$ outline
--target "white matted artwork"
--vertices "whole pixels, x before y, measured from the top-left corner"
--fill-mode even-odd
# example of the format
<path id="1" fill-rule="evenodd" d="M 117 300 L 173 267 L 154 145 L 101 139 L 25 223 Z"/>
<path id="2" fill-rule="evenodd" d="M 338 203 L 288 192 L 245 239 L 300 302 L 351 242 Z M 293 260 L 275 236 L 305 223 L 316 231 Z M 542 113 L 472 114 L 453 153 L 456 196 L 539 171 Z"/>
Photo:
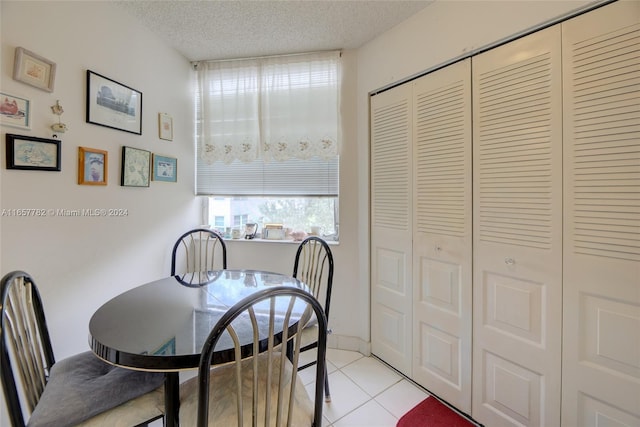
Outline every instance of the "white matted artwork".
<path id="1" fill-rule="evenodd" d="M 172 118 L 169 114 L 165 113 L 159 113 L 159 138 L 164 140 L 173 141 L 173 123 Z"/>

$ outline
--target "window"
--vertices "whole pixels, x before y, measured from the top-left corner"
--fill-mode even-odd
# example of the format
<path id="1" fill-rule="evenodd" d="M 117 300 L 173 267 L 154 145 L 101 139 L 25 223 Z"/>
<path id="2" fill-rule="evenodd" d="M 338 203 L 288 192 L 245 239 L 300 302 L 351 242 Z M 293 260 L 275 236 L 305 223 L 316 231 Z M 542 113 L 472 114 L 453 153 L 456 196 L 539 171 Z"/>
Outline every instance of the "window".
<path id="1" fill-rule="evenodd" d="M 210 198 L 209 203 L 210 217 L 216 218 L 214 228 L 223 234 L 229 234 L 231 228 L 243 227 L 247 223 L 258 223 L 261 228 L 265 224 L 282 224 L 293 231 L 304 231 L 309 233 L 312 227 L 320 227 L 320 233 L 328 240 L 338 240 L 337 198 L 331 197 L 266 198 L 260 197 L 229 197 L 227 198 Z M 225 212 L 222 223 L 219 220 L 218 212 Z"/>
<path id="2" fill-rule="evenodd" d="M 337 208 L 339 165 L 339 128 L 340 52 L 324 53 L 227 61 L 209 61 L 196 64 L 198 85 L 196 96 L 197 131 L 196 194 L 213 196 L 209 205 L 211 222 L 217 228 L 237 227 L 247 222 L 256 222 L 260 225 L 270 222 L 282 223 L 289 227 L 307 231 L 312 226 L 321 226 L 326 234 L 337 235 Z M 312 212 L 325 212 L 322 220 Z M 223 226 L 218 217 L 225 217 Z M 245 220 L 236 217 L 246 215 Z"/>
<path id="3" fill-rule="evenodd" d="M 215 228 L 225 227 L 225 217 L 223 216 L 215 216 L 213 221 L 209 221 L 212 222 L 214 224 Z"/>

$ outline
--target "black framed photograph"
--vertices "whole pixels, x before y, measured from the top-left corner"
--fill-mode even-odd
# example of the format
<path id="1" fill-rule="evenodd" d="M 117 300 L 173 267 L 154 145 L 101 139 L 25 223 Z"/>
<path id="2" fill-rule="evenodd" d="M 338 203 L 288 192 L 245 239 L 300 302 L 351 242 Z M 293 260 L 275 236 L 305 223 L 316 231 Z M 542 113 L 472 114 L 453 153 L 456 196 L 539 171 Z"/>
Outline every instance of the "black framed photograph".
<path id="1" fill-rule="evenodd" d="M 108 167 L 108 151 L 84 147 L 79 147 L 78 166 L 78 184 L 83 185 L 107 185 Z"/>
<path id="2" fill-rule="evenodd" d="M 175 158 L 169 157 L 153 154 L 153 180 L 156 181 L 173 182 L 177 182 L 177 159 Z"/>
<path id="3" fill-rule="evenodd" d="M 87 69 L 87 89 L 86 122 L 140 135 L 142 134 L 142 93 L 132 88 Z"/>
<path id="4" fill-rule="evenodd" d="M 150 179 L 151 153 L 150 151 L 135 148 L 126 146 L 123 146 L 122 155 L 121 186 L 138 187 L 148 187 Z"/>
<path id="5" fill-rule="evenodd" d="M 48 139 L 21 135 L 13 134 L 6 134 L 6 165 L 7 169 L 37 170 L 46 171 L 61 171 L 61 141 L 56 139 Z"/>

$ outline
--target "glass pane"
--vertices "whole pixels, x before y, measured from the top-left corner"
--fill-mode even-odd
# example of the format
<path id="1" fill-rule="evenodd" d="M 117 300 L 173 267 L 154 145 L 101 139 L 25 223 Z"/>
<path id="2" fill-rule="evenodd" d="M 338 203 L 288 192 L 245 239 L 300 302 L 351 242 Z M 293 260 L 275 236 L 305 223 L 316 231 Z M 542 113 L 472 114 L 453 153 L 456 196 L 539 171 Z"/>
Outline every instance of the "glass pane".
<path id="1" fill-rule="evenodd" d="M 209 216 L 210 224 L 226 236 L 231 233 L 231 229 L 240 227 L 247 223 L 257 223 L 259 228 L 257 233 L 261 234 L 265 224 L 280 224 L 290 231 L 303 231 L 309 234 L 318 234 L 328 240 L 337 240 L 338 233 L 337 214 L 337 198 L 333 197 L 266 198 L 261 197 L 211 197 L 209 204 Z"/>

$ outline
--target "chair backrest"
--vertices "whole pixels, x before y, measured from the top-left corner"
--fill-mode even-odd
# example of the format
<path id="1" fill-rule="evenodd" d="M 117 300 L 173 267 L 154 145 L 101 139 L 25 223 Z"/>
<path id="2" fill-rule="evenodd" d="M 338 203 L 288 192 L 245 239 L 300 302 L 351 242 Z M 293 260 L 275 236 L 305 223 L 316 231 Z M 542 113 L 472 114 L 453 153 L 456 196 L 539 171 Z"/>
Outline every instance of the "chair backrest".
<path id="1" fill-rule="evenodd" d="M 39 292 L 31 276 L 21 271 L 15 271 L 5 275 L 0 283 L 1 298 L 0 317 L 0 365 L 2 386 L 12 425 L 16 427 L 25 425 L 25 416 L 22 408 L 29 414 L 33 411 L 43 392 L 48 379 L 49 372 L 55 361 Z"/>
<path id="2" fill-rule="evenodd" d="M 317 300 L 323 302 L 324 309 L 326 317 L 329 318 L 329 313 L 333 276 L 334 263 L 332 253 L 330 248 L 326 241 L 319 237 L 311 236 L 303 240 L 300 244 L 296 253 L 293 272 L 293 276 L 307 285 Z"/>
<path id="3" fill-rule="evenodd" d="M 229 309 L 216 324 L 204 344 L 200 360 L 198 382 L 198 427 L 208 426 L 210 388 L 222 388 L 225 384 L 215 384 L 215 375 L 211 385 L 210 370 L 215 347 L 223 336 L 224 345 L 231 341 L 235 350 L 234 379 L 227 382 L 235 383 L 236 411 L 238 426 L 244 426 L 243 413 L 250 412 L 254 425 L 299 427 L 301 423 L 293 421 L 294 406 L 299 402 L 295 398 L 297 383 L 308 402 L 305 388 L 297 378 L 298 356 L 300 351 L 301 331 L 310 322 L 316 321 L 318 326 L 318 347 L 316 357 L 317 368 L 313 406 L 313 426 L 320 427 L 322 423 L 322 413 L 326 347 L 326 319 L 322 306 L 311 294 L 301 289 L 282 286 L 276 286 L 250 295 Z M 252 344 L 241 346 L 238 335 L 254 334 Z M 248 390 L 251 398 L 246 400 Z M 247 404 L 252 409 L 248 412 Z"/>
<path id="4" fill-rule="evenodd" d="M 222 236 L 214 230 L 201 228 L 196 228 L 185 233 L 175 242 L 172 252 L 171 275 L 199 272 L 227 268 L 226 245 Z"/>

